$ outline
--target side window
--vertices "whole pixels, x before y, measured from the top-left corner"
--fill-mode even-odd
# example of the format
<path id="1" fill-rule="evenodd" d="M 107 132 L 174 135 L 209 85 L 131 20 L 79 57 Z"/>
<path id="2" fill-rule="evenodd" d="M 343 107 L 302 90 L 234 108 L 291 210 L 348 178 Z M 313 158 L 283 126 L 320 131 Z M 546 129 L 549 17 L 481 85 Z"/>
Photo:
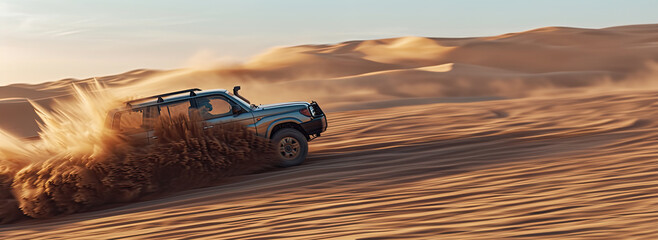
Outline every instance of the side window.
<path id="1" fill-rule="evenodd" d="M 158 116 L 157 107 L 151 106 L 152 107 L 134 109 L 120 112 L 117 113 L 114 118 L 113 128 L 125 133 L 133 133 L 153 129 L 156 120 Z"/>
<path id="2" fill-rule="evenodd" d="M 144 128 L 151 130 L 154 128 L 155 123 L 157 120 L 159 116 L 158 107 L 156 106 L 151 106 L 144 109 L 143 120 L 143 124 L 142 124 Z"/>
<path id="3" fill-rule="evenodd" d="M 143 115 L 144 109 L 135 109 L 118 113 L 119 115 L 119 124 L 118 124 L 120 132 L 135 132 L 142 131 L 143 123 Z"/>
<path id="4" fill-rule="evenodd" d="M 183 115 L 188 116 L 188 112 L 191 106 L 189 101 L 183 101 L 179 102 L 176 102 L 160 106 L 160 113 L 162 116 L 175 117 L 179 115 Z"/>
<path id="5" fill-rule="evenodd" d="M 213 96 L 209 97 L 202 97 L 196 99 L 199 112 L 204 119 L 208 119 L 225 116 L 231 114 L 232 110 L 232 106 L 224 97 L 218 96 Z"/>

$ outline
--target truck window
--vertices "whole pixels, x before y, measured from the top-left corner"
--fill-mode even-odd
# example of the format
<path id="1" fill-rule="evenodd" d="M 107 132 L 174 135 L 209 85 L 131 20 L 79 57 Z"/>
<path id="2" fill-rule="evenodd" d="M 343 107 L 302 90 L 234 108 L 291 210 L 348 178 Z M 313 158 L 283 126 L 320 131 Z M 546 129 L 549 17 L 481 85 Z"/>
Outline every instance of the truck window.
<path id="1" fill-rule="evenodd" d="M 160 106 L 160 113 L 162 116 L 175 117 L 181 115 L 188 116 L 188 112 L 191 106 L 189 101 L 182 101 L 180 102 L 176 102 L 163 105 Z"/>
<path id="2" fill-rule="evenodd" d="M 120 115 L 119 120 L 119 124 L 118 124 L 120 132 L 136 132 L 142 130 L 143 120 L 143 109 L 136 109 L 134 110 L 126 111 L 118 113 Z"/>
<path id="3" fill-rule="evenodd" d="M 113 128 L 125 133 L 131 133 L 143 131 L 148 130 L 153 130 L 155 122 L 159 115 L 156 106 L 152 106 L 150 107 L 133 109 L 116 113 L 114 117 Z"/>
<path id="4" fill-rule="evenodd" d="M 212 96 L 210 97 L 202 97 L 196 99 L 199 112 L 204 119 L 209 119 L 219 117 L 226 116 L 232 113 L 232 107 L 230 103 L 223 97 L 219 96 Z"/>
<path id="5" fill-rule="evenodd" d="M 143 118 L 143 122 L 142 126 L 148 130 L 152 130 L 154 127 L 155 123 L 160 115 L 158 111 L 158 107 L 156 106 L 151 106 L 144 109 Z"/>

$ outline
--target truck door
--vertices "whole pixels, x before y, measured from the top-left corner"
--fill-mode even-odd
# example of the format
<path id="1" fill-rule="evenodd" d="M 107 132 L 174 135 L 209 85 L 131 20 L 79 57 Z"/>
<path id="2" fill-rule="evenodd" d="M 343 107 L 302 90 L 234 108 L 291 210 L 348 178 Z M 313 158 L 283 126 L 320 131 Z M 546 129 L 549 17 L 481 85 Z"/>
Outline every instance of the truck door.
<path id="1" fill-rule="evenodd" d="M 224 96 L 216 95 L 217 96 L 200 97 L 195 99 L 196 101 L 196 109 L 204 121 L 204 128 L 212 128 L 219 124 L 232 123 L 237 123 L 242 125 L 255 132 L 255 129 L 253 115 L 251 112 L 243 109 L 238 105 Z"/>
<path id="2" fill-rule="evenodd" d="M 189 113 L 192 108 L 192 100 L 189 99 L 187 100 L 178 101 L 150 107 L 147 111 L 152 120 L 151 130 L 148 135 L 149 143 L 156 143 L 158 140 L 154 130 L 153 131 L 156 120 L 171 119 L 181 115 L 189 117 Z M 145 112 L 145 119 L 147 115 Z"/>

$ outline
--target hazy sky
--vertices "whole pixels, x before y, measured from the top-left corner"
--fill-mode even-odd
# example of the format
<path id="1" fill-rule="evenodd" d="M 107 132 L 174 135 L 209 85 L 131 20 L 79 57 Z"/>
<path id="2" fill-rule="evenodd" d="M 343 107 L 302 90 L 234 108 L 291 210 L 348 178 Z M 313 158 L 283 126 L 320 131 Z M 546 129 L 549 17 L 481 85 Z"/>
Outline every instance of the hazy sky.
<path id="1" fill-rule="evenodd" d="M 330 1 L 308 0 L 211 1 L 135 0 L 80 1 L 72 0 L 0 0 L 0 85 L 21 82 L 33 83 L 56 80 L 69 77 L 82 78 L 114 74 L 140 68 L 166 69 L 179 68 L 206 61 L 243 61 L 272 47 L 305 44 L 334 43 L 351 40 L 407 36 L 450 37 L 495 35 L 547 26 L 565 26 L 595 28 L 619 25 L 650 23 L 658 23 L 658 0 L 613 1 L 609 0 L 518 0 L 463 0 L 435 1 L 335 0 Z"/>

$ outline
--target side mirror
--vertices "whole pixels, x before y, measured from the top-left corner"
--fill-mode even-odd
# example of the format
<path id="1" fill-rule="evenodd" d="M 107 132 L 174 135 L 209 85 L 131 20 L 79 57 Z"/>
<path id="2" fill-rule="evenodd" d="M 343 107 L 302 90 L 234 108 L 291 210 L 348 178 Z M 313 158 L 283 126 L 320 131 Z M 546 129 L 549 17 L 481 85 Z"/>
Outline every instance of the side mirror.
<path id="1" fill-rule="evenodd" d="M 241 108 L 238 106 L 234 105 L 231 107 L 232 113 L 234 116 L 239 114 L 242 113 L 242 108 Z"/>

